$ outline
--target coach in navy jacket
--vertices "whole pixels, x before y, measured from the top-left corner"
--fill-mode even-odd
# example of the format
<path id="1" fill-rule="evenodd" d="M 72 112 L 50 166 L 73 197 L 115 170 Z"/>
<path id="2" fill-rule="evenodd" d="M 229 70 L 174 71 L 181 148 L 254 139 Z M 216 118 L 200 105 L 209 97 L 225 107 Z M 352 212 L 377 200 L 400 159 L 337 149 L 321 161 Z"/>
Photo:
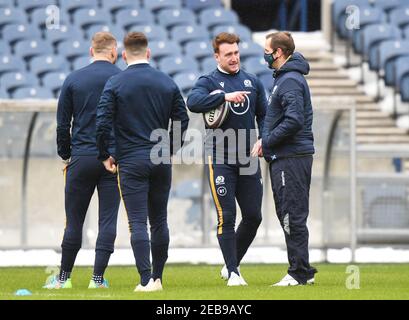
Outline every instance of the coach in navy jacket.
<path id="1" fill-rule="evenodd" d="M 171 130 L 170 135 L 170 143 L 175 139 L 181 139 L 188 126 L 187 110 L 179 89 L 173 80 L 167 75 L 151 67 L 148 62 L 150 55 L 146 36 L 139 32 L 130 32 L 125 36 L 123 57 L 128 65 L 127 69 L 108 80 L 99 103 L 97 113 L 97 143 L 99 151 L 99 159 L 104 162 L 106 169 L 111 172 L 116 170 L 115 160 L 109 152 L 109 136 L 112 126 L 115 130 L 116 153 L 118 164 L 118 180 L 121 193 L 128 216 L 132 247 L 137 268 L 141 278 L 141 282 L 134 291 L 155 291 L 162 290 L 162 273 L 168 256 L 169 234 L 167 222 L 167 206 L 171 182 L 171 164 L 167 162 L 156 162 L 158 154 L 152 151 L 157 144 L 154 133 L 158 130 L 166 133 L 167 153 L 176 152 L 176 147 L 171 150 L 167 136 L 170 120 L 172 129 L 178 121 L 182 130 Z M 147 222 L 148 216 L 151 228 L 151 236 L 150 240 L 147 230 Z M 152 265 L 150 259 L 150 252 L 152 256 Z"/>
<path id="2" fill-rule="evenodd" d="M 265 52 L 264 57 L 270 68 L 274 69 L 274 84 L 268 103 L 262 136 L 262 146 L 259 150 L 258 156 L 264 156 L 269 163 L 270 175 L 274 197 L 276 212 L 284 232 L 287 247 L 289 264 L 288 273 L 276 286 L 283 286 L 304 284 L 314 282 L 314 275 L 317 270 L 309 265 L 307 217 L 309 213 L 309 193 L 314 150 L 312 129 L 313 113 L 308 85 L 304 77 L 309 71 L 309 64 L 300 53 L 294 53 L 295 46 L 291 34 L 286 32 L 278 32 L 267 35 L 265 45 Z"/>

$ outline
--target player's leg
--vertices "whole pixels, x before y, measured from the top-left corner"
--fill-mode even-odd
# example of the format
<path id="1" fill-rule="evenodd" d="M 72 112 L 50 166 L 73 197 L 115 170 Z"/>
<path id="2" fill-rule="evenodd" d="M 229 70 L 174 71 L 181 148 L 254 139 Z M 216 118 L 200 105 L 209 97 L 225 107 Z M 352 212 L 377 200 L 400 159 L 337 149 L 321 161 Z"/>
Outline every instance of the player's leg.
<path id="1" fill-rule="evenodd" d="M 149 160 L 139 160 L 126 162 L 122 161 L 119 165 L 118 170 L 118 179 L 120 187 L 120 191 L 128 217 L 129 228 L 131 235 L 131 245 L 133 250 L 136 266 L 141 278 L 141 285 L 146 286 L 151 278 L 150 245 L 149 236 L 147 230 L 148 206 L 148 196 L 150 171 Z"/>
<path id="2" fill-rule="evenodd" d="M 236 167 L 223 164 L 215 164 L 209 163 L 207 166 L 207 173 L 209 181 L 211 193 L 215 204 L 217 215 L 217 236 L 227 269 L 229 279 L 232 272 L 239 274 L 237 267 L 237 259 L 236 238 L 235 229 L 236 209 L 235 194 L 238 170 Z"/>
<path id="3" fill-rule="evenodd" d="M 93 277 L 90 283 L 90 287 L 107 287 L 107 281 L 105 281 L 103 276 L 111 255 L 114 251 L 114 246 L 116 235 L 118 210 L 120 201 L 119 188 L 118 190 L 117 176 L 107 171 L 99 161 L 96 165 L 101 167 L 100 170 L 100 178 L 97 185 L 99 206 L 98 231 L 98 235 L 96 243 L 95 258 Z"/>
<path id="4" fill-rule="evenodd" d="M 65 177 L 66 181 L 65 188 L 65 201 L 66 223 L 62 244 L 62 250 L 61 267 L 59 279 L 62 282 L 69 278 L 78 252 L 81 247 L 82 241 L 82 235 L 83 225 L 92 195 L 95 189 L 95 171 L 87 156 L 74 156 L 65 170 Z"/>
<path id="5" fill-rule="evenodd" d="M 252 175 L 239 175 L 236 190 L 236 198 L 241 210 L 242 219 L 236 231 L 237 253 L 237 262 L 239 266 L 241 261 L 255 237 L 259 226 L 261 224 L 262 218 L 261 208 L 262 204 L 263 189 L 260 166 L 258 166 L 258 171 Z"/>
<path id="6" fill-rule="evenodd" d="M 167 220 L 167 207 L 171 185 L 172 169 L 170 164 L 161 164 L 154 167 L 152 171 L 148 198 L 149 210 L 149 218 L 151 234 L 152 271 L 152 278 L 161 285 L 163 270 L 168 257 L 169 236 L 169 232 Z"/>
<path id="7" fill-rule="evenodd" d="M 284 232 L 286 243 L 289 263 L 288 274 L 300 284 L 304 284 L 313 277 L 316 270 L 309 265 L 308 242 L 308 236 L 307 219 L 309 212 L 309 195 L 310 181 L 312 162 L 312 157 L 301 157 L 297 158 L 281 159 L 269 167 L 273 169 L 270 172 L 273 190 L 276 206 L 277 215 Z"/>

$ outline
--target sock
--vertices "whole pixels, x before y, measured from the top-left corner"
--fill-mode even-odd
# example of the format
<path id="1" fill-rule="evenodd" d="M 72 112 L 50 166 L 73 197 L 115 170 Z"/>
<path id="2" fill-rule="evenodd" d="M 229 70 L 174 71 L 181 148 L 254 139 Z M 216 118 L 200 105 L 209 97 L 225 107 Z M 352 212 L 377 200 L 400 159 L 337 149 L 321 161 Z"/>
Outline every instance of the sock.
<path id="1" fill-rule="evenodd" d="M 71 272 L 68 272 L 61 269 L 60 272 L 59 277 L 59 281 L 61 282 L 65 282 L 69 277 L 70 279 Z"/>
<path id="2" fill-rule="evenodd" d="M 163 280 L 162 279 L 163 270 L 168 257 L 168 244 L 156 245 L 152 243 L 151 245 L 152 259 L 152 277 L 154 280 L 159 279 Z"/>
<path id="3" fill-rule="evenodd" d="M 92 279 L 96 284 L 100 285 L 103 283 L 104 277 L 103 279 L 103 274 L 98 275 L 94 274 L 93 273 Z"/>

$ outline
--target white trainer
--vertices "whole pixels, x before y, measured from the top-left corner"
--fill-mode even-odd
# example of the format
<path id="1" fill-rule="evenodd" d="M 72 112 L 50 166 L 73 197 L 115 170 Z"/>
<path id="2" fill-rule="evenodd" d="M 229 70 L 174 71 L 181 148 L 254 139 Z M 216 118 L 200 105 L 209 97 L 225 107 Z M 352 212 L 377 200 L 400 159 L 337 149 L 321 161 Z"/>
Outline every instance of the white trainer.
<path id="1" fill-rule="evenodd" d="M 220 275 L 222 279 L 227 281 L 229 279 L 228 274 L 228 270 L 226 265 L 224 265 L 220 272 Z M 240 275 L 240 266 L 237 267 L 239 273 Z"/>
<path id="2" fill-rule="evenodd" d="M 314 277 L 312 278 L 308 280 L 307 281 L 308 286 L 309 285 L 313 285 L 315 282 L 315 278 Z"/>
<path id="3" fill-rule="evenodd" d="M 151 291 L 162 291 L 163 289 L 162 284 L 160 279 L 159 278 L 157 279 L 153 282 L 152 289 Z"/>
<path id="4" fill-rule="evenodd" d="M 134 290 L 134 292 L 148 292 L 152 291 L 152 289 L 154 285 L 154 280 L 151 278 L 148 283 L 144 286 L 140 284 L 138 284 Z"/>
<path id="5" fill-rule="evenodd" d="M 245 280 L 239 275 L 234 272 L 233 271 L 230 275 L 230 278 L 228 279 L 227 286 L 247 286 L 247 284 Z"/>
<path id="6" fill-rule="evenodd" d="M 290 275 L 288 274 L 278 282 L 272 285 L 273 286 L 296 286 L 300 284 L 297 280 L 296 280 Z"/>

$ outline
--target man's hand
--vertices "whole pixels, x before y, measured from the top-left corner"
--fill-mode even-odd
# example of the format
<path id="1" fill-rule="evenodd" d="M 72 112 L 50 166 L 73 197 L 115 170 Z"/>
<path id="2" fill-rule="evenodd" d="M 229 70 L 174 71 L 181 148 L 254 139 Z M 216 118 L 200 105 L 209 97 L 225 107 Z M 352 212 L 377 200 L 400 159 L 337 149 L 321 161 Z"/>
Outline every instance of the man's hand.
<path id="1" fill-rule="evenodd" d="M 225 96 L 225 101 L 236 103 L 243 103 L 245 100 L 246 95 L 251 94 L 251 92 L 249 91 L 234 91 L 236 92 L 226 93 Z"/>
<path id="2" fill-rule="evenodd" d="M 259 139 L 254 145 L 252 150 L 251 152 L 251 156 L 256 157 L 261 157 L 263 156 L 262 149 L 262 139 Z"/>
<path id="3" fill-rule="evenodd" d="M 64 159 L 62 160 L 63 166 L 63 167 L 62 171 L 64 172 L 67 168 L 71 160 L 71 158 L 69 158 L 65 160 Z"/>
<path id="4" fill-rule="evenodd" d="M 113 174 L 115 174 L 117 171 L 117 167 L 115 163 L 115 159 L 111 156 L 102 162 L 106 170 Z"/>

